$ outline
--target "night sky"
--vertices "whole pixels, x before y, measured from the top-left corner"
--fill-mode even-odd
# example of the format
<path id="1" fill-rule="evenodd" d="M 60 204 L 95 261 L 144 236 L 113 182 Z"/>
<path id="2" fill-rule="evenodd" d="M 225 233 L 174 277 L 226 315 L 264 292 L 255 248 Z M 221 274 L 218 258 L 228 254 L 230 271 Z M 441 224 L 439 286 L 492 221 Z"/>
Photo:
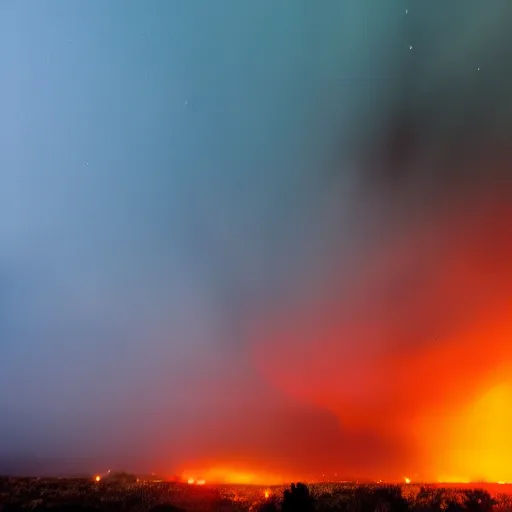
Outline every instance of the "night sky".
<path id="1" fill-rule="evenodd" d="M 242 473 L 320 478 L 344 477 L 512 480 L 510 431 L 512 427 L 512 320 L 512 3 L 508 0 L 414 1 L 397 0 L 255 1 L 93 0 L 31 1 L 3 0 L 0 4 L 0 460 L 29 473 L 35 460 L 42 472 L 128 470 L 215 475 Z"/>

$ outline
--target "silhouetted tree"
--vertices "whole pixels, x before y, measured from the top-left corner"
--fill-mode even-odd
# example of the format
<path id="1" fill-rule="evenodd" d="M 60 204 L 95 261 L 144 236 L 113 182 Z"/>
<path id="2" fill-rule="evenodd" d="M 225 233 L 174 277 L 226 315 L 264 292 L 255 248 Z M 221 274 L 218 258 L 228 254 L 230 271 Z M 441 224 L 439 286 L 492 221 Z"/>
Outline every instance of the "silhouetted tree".
<path id="1" fill-rule="evenodd" d="M 314 509 L 314 504 L 308 488 L 305 484 L 301 483 L 296 484 L 292 483 L 290 489 L 285 490 L 282 505 L 282 512 L 312 512 Z"/>

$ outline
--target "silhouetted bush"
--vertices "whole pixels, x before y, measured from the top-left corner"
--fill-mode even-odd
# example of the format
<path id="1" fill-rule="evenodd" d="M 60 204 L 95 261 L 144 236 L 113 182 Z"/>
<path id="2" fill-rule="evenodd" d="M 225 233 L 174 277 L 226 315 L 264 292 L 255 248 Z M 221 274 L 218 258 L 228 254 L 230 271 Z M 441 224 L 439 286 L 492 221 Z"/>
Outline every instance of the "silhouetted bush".
<path id="1" fill-rule="evenodd" d="M 0 512 L 20 512 L 23 510 L 21 506 L 19 504 L 5 503 L 4 504 L 0 504 Z"/>
<path id="2" fill-rule="evenodd" d="M 289 488 L 277 487 L 269 490 L 269 497 L 264 498 L 265 494 L 263 488 L 247 486 L 202 487 L 171 483 L 140 482 L 114 486 L 105 479 L 98 484 L 90 479 L 59 480 L 55 479 L 0 479 L 0 512 L 179 512 L 183 511 L 208 512 L 512 512 L 512 494 L 502 494 L 495 497 L 485 490 L 430 487 L 339 484 L 293 484 Z"/>
<path id="3" fill-rule="evenodd" d="M 495 499 L 496 504 L 493 508 L 498 512 L 512 512 L 512 495 L 505 493 L 498 493 Z"/>
<path id="4" fill-rule="evenodd" d="M 380 510 L 385 509 L 395 512 L 407 512 L 409 509 L 409 504 L 402 494 L 402 490 L 400 486 L 388 486 L 376 489 L 374 496 L 376 507 Z"/>
<path id="5" fill-rule="evenodd" d="M 275 500 L 270 500 L 265 502 L 257 508 L 258 512 L 278 512 L 279 508 L 278 505 Z"/>
<path id="6" fill-rule="evenodd" d="M 361 486 L 357 489 L 353 498 L 353 504 L 347 508 L 354 510 L 358 510 L 361 512 L 406 512 L 409 510 L 409 504 L 402 494 L 401 486 L 394 486 L 372 487 Z"/>
<path id="7" fill-rule="evenodd" d="M 453 500 L 448 500 L 446 504 L 445 512 L 461 512 L 465 511 L 465 509 L 464 505 L 457 501 Z"/>
<path id="8" fill-rule="evenodd" d="M 468 512 L 491 512 L 496 502 L 492 497 L 486 490 L 480 489 L 465 490 L 464 505 Z"/>
<path id="9" fill-rule="evenodd" d="M 290 489 L 285 490 L 282 503 L 282 512 L 312 512 L 314 509 L 314 504 L 308 488 L 305 484 L 301 483 L 296 484 L 292 483 Z"/>
<path id="10" fill-rule="evenodd" d="M 419 491 L 416 497 L 415 504 L 416 509 L 428 509 L 435 512 L 443 510 L 446 508 L 446 504 L 445 489 L 441 488 L 428 487 L 422 486 Z"/>
<path id="11" fill-rule="evenodd" d="M 152 508 L 150 512 L 184 512 L 179 508 L 171 504 L 159 504 Z"/>

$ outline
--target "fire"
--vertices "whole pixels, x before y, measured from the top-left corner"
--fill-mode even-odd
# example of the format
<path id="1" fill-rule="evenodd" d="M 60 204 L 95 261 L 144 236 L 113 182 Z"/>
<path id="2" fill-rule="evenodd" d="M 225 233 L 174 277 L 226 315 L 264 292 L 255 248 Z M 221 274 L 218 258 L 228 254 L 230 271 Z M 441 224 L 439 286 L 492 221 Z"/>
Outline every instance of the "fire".
<path id="1" fill-rule="evenodd" d="M 512 429 L 512 412 L 509 406 L 512 400 L 512 385 L 501 384 L 492 386 L 484 393 L 469 405 L 454 411 L 442 427 L 444 431 L 436 440 L 428 440 L 436 450 L 437 459 L 432 462 L 435 466 L 444 468 L 444 474 L 458 475 L 458 478 L 440 478 L 445 482 L 455 480 L 460 483 L 468 481 L 506 482 L 512 480 L 512 469 L 509 462 L 512 457 L 512 443 L 509 438 L 509 433 Z"/>
<path id="2" fill-rule="evenodd" d="M 410 484 L 411 483 L 411 479 L 407 477 L 404 477 L 404 480 L 406 484 Z"/>
<path id="3" fill-rule="evenodd" d="M 189 485 L 197 485 L 201 486 L 206 484 L 206 480 L 204 479 L 197 479 L 197 480 L 194 478 L 189 478 L 188 477 L 187 482 Z"/>
<path id="4" fill-rule="evenodd" d="M 268 499 L 270 497 L 270 493 L 267 489 L 264 493 L 265 499 Z"/>
<path id="5" fill-rule="evenodd" d="M 188 484 L 204 485 L 207 482 L 217 484 L 262 485 L 279 485 L 293 480 L 288 480 L 278 475 L 261 472 L 255 472 L 221 466 L 215 466 L 208 469 L 203 468 L 187 471 L 185 475 L 201 475 L 201 480 L 194 478 L 188 478 Z"/>
<path id="6" fill-rule="evenodd" d="M 97 482 L 100 482 L 101 478 L 98 474 L 95 478 L 96 483 Z"/>
<path id="7" fill-rule="evenodd" d="M 344 265 L 338 266 L 341 258 L 332 258 L 333 267 L 326 265 L 323 279 L 293 306 L 271 311 L 272 320 L 263 320 L 252 345 L 252 355 L 260 373 L 274 386 L 294 400 L 331 411 L 357 440 L 360 432 L 375 431 L 375 436 L 396 444 L 396 467 L 374 467 L 374 463 L 361 462 L 364 471 L 388 478 L 405 466 L 414 479 L 434 481 L 444 475 L 462 480 L 512 481 L 512 442 L 507 434 L 512 430 L 512 392 L 493 388 L 512 381 L 512 372 L 502 367 L 512 362 L 512 324 L 510 320 L 510 289 L 512 281 L 512 245 L 505 233 L 510 232 L 510 204 L 493 186 L 486 190 L 467 190 L 470 203 L 462 195 L 425 216 L 419 215 L 392 236 L 384 235 L 376 244 L 377 252 L 363 250 L 353 275 L 344 276 Z M 466 207 L 477 199 L 483 208 Z M 409 282 L 412 275 L 419 279 L 413 283 Z M 357 466 L 357 451 L 354 446 L 354 458 Z M 478 397 L 485 390 L 490 395 Z M 386 422 L 375 421 L 386 416 Z"/>

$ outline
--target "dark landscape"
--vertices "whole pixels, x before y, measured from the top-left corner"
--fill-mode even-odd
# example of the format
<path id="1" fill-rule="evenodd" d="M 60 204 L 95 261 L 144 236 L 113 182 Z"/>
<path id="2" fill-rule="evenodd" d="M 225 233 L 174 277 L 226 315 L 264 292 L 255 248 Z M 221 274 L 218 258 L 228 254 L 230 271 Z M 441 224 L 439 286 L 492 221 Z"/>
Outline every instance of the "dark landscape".
<path id="1" fill-rule="evenodd" d="M 469 512 L 512 511 L 512 486 L 493 484 L 463 484 L 446 486 L 442 484 L 370 484 L 342 483 L 291 484 L 290 486 L 214 485 L 189 485 L 185 483 L 140 481 L 135 483 L 119 483 L 97 482 L 92 479 L 74 479 L 14 478 L 2 477 L 0 481 L 0 508 L 1 512 L 32 511 L 131 512 L 209 511 L 214 512 L 249 511 L 270 512 L 279 510 L 285 511 L 352 512 L 385 512 L 430 511 Z"/>

